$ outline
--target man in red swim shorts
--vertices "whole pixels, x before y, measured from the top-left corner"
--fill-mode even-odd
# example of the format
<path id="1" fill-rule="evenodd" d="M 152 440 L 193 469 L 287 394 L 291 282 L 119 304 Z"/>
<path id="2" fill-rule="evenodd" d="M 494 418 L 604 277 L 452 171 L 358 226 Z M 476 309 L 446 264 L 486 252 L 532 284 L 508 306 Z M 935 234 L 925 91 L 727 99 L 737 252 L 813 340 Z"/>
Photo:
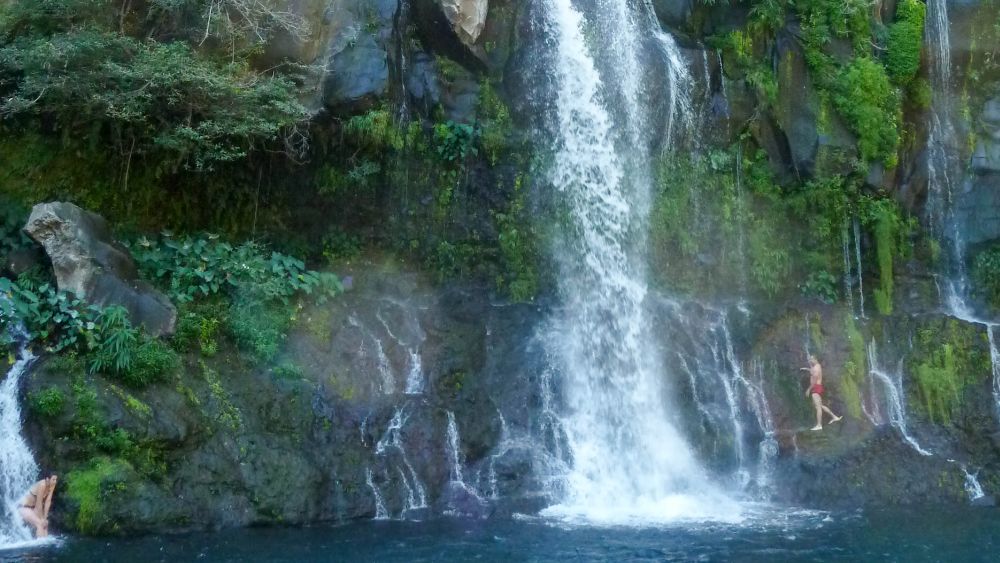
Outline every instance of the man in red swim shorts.
<path id="1" fill-rule="evenodd" d="M 822 430 L 822 414 L 824 411 L 830 415 L 831 419 L 831 423 L 839 421 L 842 417 L 837 416 L 827 407 L 822 403 L 822 395 L 824 391 L 822 383 L 822 367 L 814 355 L 809 355 L 808 359 L 810 366 L 799 369 L 810 372 L 810 383 L 806 393 L 807 398 L 811 397 L 816 410 L 816 425 L 811 430 L 815 431 Z"/>

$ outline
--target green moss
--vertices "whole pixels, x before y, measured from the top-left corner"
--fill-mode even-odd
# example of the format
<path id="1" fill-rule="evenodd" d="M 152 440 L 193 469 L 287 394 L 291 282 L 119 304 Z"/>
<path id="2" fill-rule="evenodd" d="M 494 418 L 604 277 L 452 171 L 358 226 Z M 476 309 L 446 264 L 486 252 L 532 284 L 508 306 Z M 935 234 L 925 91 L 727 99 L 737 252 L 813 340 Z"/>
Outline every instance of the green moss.
<path id="1" fill-rule="evenodd" d="M 866 350 L 863 337 L 851 315 L 845 314 L 845 333 L 849 348 L 849 356 L 844 366 L 844 373 L 841 379 L 841 393 L 848 415 L 859 420 L 862 415 L 860 390 L 867 377 L 868 371 Z"/>
<path id="2" fill-rule="evenodd" d="M 893 265 L 895 258 L 901 251 L 899 240 L 905 240 L 909 230 L 909 224 L 902 218 L 900 208 L 891 200 L 885 199 L 868 200 L 865 211 L 867 224 L 871 225 L 874 234 L 879 274 L 879 285 L 873 292 L 877 308 L 882 315 L 889 315 L 893 312 L 894 286 L 894 276 Z"/>
<path id="3" fill-rule="evenodd" d="M 968 385 L 981 382 L 992 375 L 990 359 L 986 349 L 985 337 L 979 327 L 953 319 L 949 319 L 927 325 L 917 331 L 915 354 L 913 358 L 913 373 L 920 405 L 929 420 L 942 424 L 950 424 L 961 405 L 963 392 Z"/>
<path id="4" fill-rule="evenodd" d="M 123 389 L 115 385 L 109 385 L 109 390 L 120 399 L 129 411 L 141 418 L 148 419 L 152 416 L 152 409 L 145 403 Z"/>
<path id="5" fill-rule="evenodd" d="M 107 504 L 114 496 L 124 493 L 127 489 L 127 479 L 133 471 L 131 466 L 124 460 L 105 457 L 99 457 L 90 462 L 86 469 L 72 471 L 66 477 L 66 495 L 76 508 L 76 512 L 72 522 L 77 531 L 86 534 L 94 534 L 108 531 L 115 526 L 111 519 Z"/>
<path id="6" fill-rule="evenodd" d="M 513 124 L 509 109 L 497 93 L 493 85 L 487 78 L 481 82 L 477 106 L 477 113 L 478 125 L 481 129 L 480 140 L 485 153 L 491 164 L 497 165 L 504 153 L 510 140 L 509 138 L 513 130 Z"/>
<path id="7" fill-rule="evenodd" d="M 915 369 L 915 374 L 919 390 L 924 402 L 924 406 L 930 420 L 942 423 L 950 423 L 953 409 L 959 400 L 959 376 L 956 370 L 956 364 L 954 350 L 949 344 L 944 344 L 940 349 L 933 353 L 928 361 L 917 365 Z"/>
<path id="8" fill-rule="evenodd" d="M 243 419 L 241 411 L 232 402 L 228 393 L 222 385 L 217 372 L 202 361 L 201 363 L 202 375 L 209 388 L 214 404 L 216 411 L 216 420 L 224 427 L 234 432 L 238 432 L 243 426 Z"/>

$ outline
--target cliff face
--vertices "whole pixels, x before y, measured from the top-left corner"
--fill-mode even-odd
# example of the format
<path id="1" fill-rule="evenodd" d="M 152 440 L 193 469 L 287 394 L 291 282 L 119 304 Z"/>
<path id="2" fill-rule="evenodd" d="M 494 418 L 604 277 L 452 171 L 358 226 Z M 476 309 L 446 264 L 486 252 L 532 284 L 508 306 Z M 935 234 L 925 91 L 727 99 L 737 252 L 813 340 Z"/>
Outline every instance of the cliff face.
<path id="1" fill-rule="evenodd" d="M 535 336 L 556 303 L 542 252 L 550 210 L 537 147 L 545 137 L 544 33 L 535 4 L 516 0 L 290 1 L 287 8 L 312 24 L 307 39 L 276 38 L 261 56 L 261 64 L 287 59 L 314 66 L 304 96 L 323 135 L 344 137 L 351 116 L 397 112 L 418 125 L 405 130 L 407 148 L 374 152 L 366 143 L 331 149 L 285 179 L 286 230 L 323 240 L 330 223 L 343 227 L 338 236 L 363 238 L 348 260 L 336 255 L 330 267 L 354 275 L 354 289 L 335 303 L 294 310 L 287 339 L 275 358 L 261 365 L 247 360 L 224 336 L 210 354 L 204 345 L 186 351 L 176 379 L 139 390 L 115 384 L 60 356 L 43 359 L 25 382 L 26 403 L 55 388 L 69 401 L 56 417 L 30 408 L 26 428 L 40 464 L 93 486 L 56 500 L 60 525 L 86 533 L 123 533 L 419 515 L 449 511 L 473 515 L 538 509 L 558 491 L 553 478 L 568 461 L 558 419 L 561 394 Z M 1000 106 L 992 39 L 995 5 L 951 2 L 950 102 L 932 87 L 931 65 L 942 62 L 930 44 L 917 42 L 913 72 L 894 67 L 889 52 L 906 58 L 901 2 L 857 8 L 847 29 L 834 29 L 823 2 L 750 6 L 657 0 L 651 3 L 662 26 L 680 39 L 695 91 L 688 93 L 700 127 L 659 162 L 651 241 L 653 319 L 664 349 L 676 420 L 715 479 L 747 495 L 817 507 L 968 502 L 971 474 L 989 496 L 1000 492 L 1000 449 L 992 339 L 986 324 L 953 318 L 942 301 L 950 242 L 933 218 L 931 125 L 946 105 L 955 122 L 945 141 L 957 161 L 951 224 L 969 263 L 1000 240 Z M 814 433 L 801 368 L 806 350 L 819 354 L 826 371 L 827 401 L 845 420 Z M 461 153 L 462 166 L 431 159 L 462 134 L 461 123 L 477 127 L 477 153 Z M 652 66 L 646 85 L 655 114 L 670 99 L 670 81 Z M 130 443 L 80 449 L 92 434 L 112 441 L 120 429 Z M 657 147 L 668 143 L 668 122 L 647 133 Z M 977 297 L 977 312 L 992 317 L 989 299 Z M 885 104 L 857 105 L 885 90 Z M 898 202 L 891 215 L 869 201 Z M 107 452 L 129 450 L 128 463 Z M 642 56 L 659 56 L 652 41 Z M 385 249 L 411 259 L 384 258 Z M 925 37 L 923 15 L 914 36 Z"/>

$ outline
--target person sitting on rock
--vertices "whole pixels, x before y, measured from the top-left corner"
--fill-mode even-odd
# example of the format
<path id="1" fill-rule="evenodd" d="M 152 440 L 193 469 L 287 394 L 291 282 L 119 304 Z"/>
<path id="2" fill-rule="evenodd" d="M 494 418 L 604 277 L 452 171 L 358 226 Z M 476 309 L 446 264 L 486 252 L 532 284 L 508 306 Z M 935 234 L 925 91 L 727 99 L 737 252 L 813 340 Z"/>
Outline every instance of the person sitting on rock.
<path id="1" fill-rule="evenodd" d="M 53 474 L 49 477 L 41 480 L 33 484 L 19 502 L 18 511 L 23 520 L 34 528 L 36 538 L 44 538 L 48 536 L 48 517 L 54 492 L 58 481 L 58 476 Z"/>
<path id="2" fill-rule="evenodd" d="M 827 407 L 822 403 L 822 394 L 825 392 L 822 384 L 822 367 L 814 355 L 809 355 L 808 359 L 810 366 L 799 369 L 810 372 L 810 384 L 806 392 L 807 399 L 811 396 L 816 412 L 816 425 L 810 430 L 817 431 L 822 430 L 822 415 L 824 411 L 831 416 L 831 423 L 839 421 L 842 417 L 837 416 Z"/>

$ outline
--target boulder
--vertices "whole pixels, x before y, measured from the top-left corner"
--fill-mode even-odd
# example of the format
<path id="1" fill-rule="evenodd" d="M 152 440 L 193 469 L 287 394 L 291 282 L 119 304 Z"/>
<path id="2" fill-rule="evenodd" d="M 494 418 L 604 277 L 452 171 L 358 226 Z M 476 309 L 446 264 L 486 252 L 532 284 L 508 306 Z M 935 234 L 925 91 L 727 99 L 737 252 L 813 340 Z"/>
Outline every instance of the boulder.
<path id="1" fill-rule="evenodd" d="M 439 0 L 443 12 L 450 23 L 459 39 L 468 47 L 472 48 L 478 40 L 485 26 L 489 5 L 488 0 Z"/>
<path id="2" fill-rule="evenodd" d="M 263 67 L 272 67 L 290 61 L 317 69 L 303 80 L 303 102 L 315 112 L 325 107 L 340 111 L 352 111 L 372 105 L 389 90 L 390 80 L 389 69 L 394 27 L 394 19 L 399 8 L 399 0 L 283 0 L 283 8 L 293 17 L 301 19 L 309 24 L 304 34 L 294 36 L 286 32 L 277 32 L 257 61 Z"/>
<path id="3" fill-rule="evenodd" d="M 173 334 L 177 312 L 167 297 L 139 279 L 136 266 L 128 250 L 114 240 L 105 220 L 100 216 L 66 202 L 53 202 L 35 205 L 24 230 L 44 248 L 52 264 L 59 290 L 74 294 L 90 304 L 102 306 L 119 305 L 128 310 L 133 324 L 144 327 L 153 337 Z"/>

